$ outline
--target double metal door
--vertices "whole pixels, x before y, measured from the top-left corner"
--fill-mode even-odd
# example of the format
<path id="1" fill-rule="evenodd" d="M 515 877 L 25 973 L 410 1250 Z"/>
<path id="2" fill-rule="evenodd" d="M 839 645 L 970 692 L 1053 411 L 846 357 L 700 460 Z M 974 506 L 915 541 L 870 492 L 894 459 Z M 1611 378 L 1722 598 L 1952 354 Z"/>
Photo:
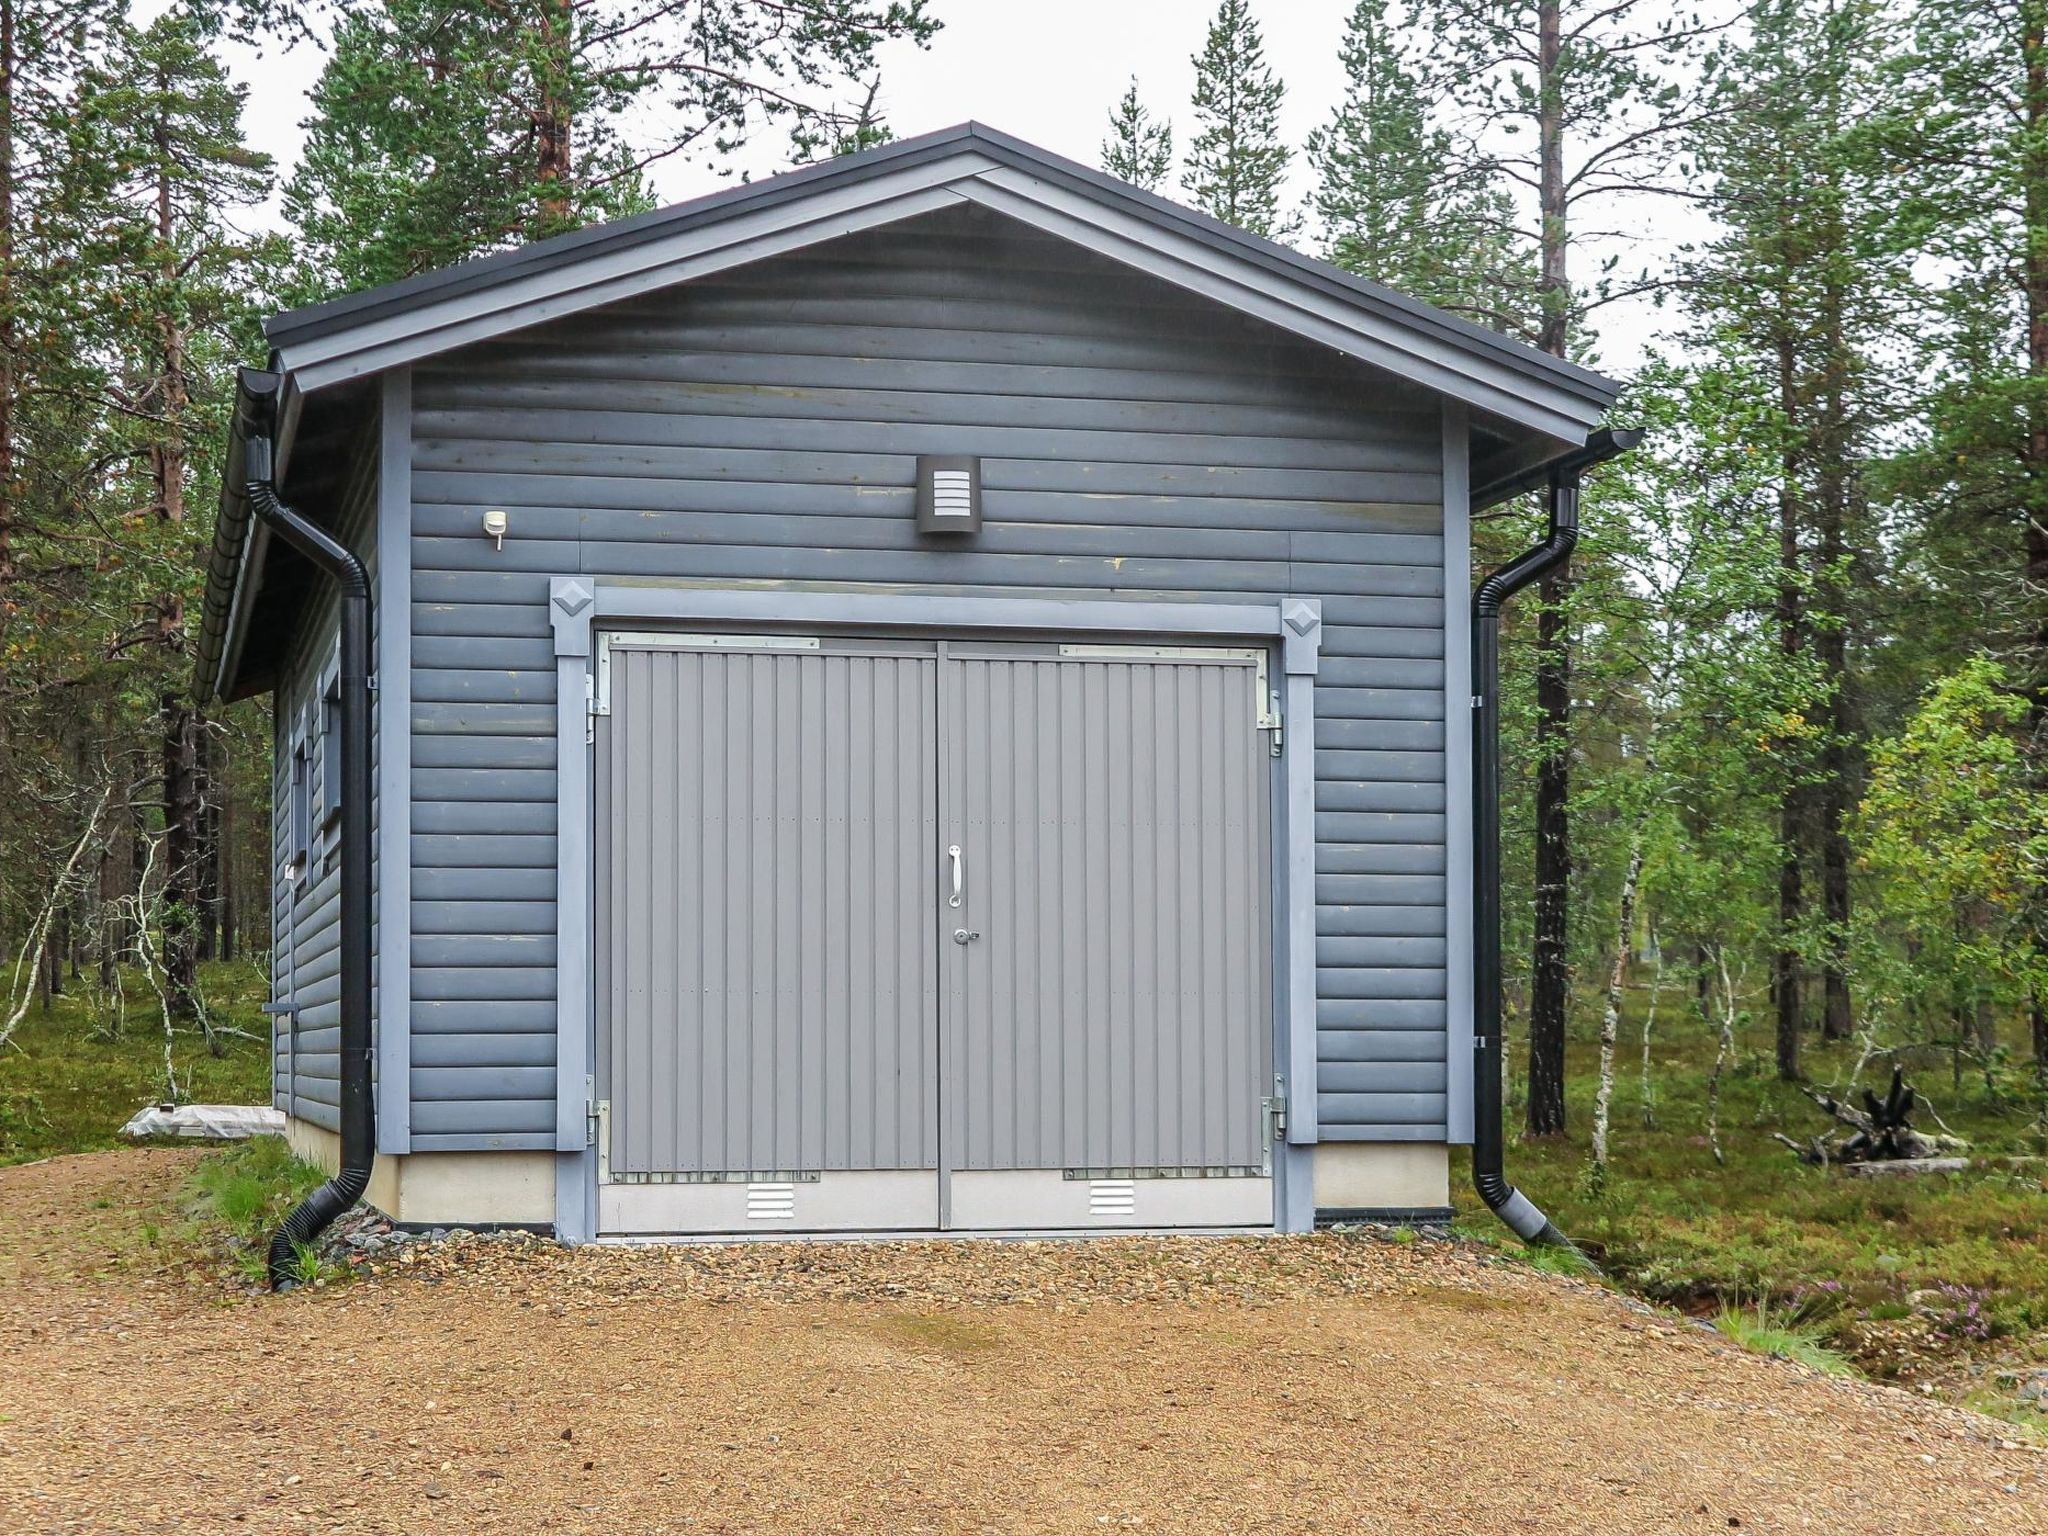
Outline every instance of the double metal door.
<path id="1" fill-rule="evenodd" d="M 1260 653 L 1241 650 L 663 634 L 605 636 L 600 646 L 595 749 L 600 1230 L 614 1232 L 1000 1230 L 1269 1223 L 1272 1212 L 1263 1106 L 1271 1060 L 1269 765 Z"/>

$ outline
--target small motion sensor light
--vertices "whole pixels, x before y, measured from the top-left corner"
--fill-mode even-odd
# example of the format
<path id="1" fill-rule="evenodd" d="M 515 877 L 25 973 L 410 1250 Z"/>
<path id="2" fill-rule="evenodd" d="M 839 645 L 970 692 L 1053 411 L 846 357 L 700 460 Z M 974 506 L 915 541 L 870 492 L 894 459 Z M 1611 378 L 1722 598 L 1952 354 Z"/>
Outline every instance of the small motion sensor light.
<path id="1" fill-rule="evenodd" d="M 490 509 L 483 514 L 482 524 L 485 534 L 493 538 L 497 549 L 501 552 L 508 527 L 508 514 L 502 509 Z"/>
<path id="2" fill-rule="evenodd" d="M 947 534 L 971 534 L 979 531 L 983 522 L 978 458 L 967 456 L 920 456 L 917 461 L 916 521 L 919 532 Z"/>

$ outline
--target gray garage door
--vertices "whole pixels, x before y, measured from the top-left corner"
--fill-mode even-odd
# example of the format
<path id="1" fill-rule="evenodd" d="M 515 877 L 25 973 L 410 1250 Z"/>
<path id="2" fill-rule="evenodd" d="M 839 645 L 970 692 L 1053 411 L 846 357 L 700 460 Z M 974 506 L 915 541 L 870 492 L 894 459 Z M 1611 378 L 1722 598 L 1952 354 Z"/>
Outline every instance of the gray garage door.
<path id="1" fill-rule="evenodd" d="M 1266 1224 L 1272 1218 L 1262 1097 L 1270 1090 L 1269 741 L 1258 720 L 1263 673 L 1256 652 L 773 637 L 610 635 L 600 648 L 602 713 L 595 734 L 600 1230 L 617 1233 Z"/>

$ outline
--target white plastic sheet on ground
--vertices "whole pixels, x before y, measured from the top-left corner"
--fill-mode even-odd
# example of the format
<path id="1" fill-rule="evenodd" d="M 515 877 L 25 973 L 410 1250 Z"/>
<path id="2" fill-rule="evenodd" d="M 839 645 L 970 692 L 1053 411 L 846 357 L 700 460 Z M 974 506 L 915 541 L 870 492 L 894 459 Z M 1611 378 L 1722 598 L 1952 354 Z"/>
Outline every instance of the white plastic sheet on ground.
<path id="1" fill-rule="evenodd" d="M 237 1140 L 264 1134 L 283 1134 L 286 1118 L 280 1110 L 266 1106 L 216 1105 L 182 1105 L 153 1105 L 140 1110 L 122 1129 L 127 1137 L 170 1136 L 217 1140 Z"/>

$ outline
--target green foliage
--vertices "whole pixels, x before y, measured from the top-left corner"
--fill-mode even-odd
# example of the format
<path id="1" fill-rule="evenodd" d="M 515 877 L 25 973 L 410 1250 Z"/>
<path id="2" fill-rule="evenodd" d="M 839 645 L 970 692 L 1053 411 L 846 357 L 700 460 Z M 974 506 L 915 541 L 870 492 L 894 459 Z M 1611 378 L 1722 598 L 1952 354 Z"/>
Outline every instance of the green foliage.
<path id="1" fill-rule="evenodd" d="M 1181 183 L 1199 208 L 1222 221 L 1261 236 L 1283 240 L 1294 232 L 1299 221 L 1282 210 L 1281 197 L 1291 152 L 1279 133 L 1278 112 L 1286 90 L 1266 61 L 1261 31 L 1246 0 L 1221 0 L 1201 53 L 1195 57 L 1196 83 L 1192 108 L 1198 128 L 1189 148 Z"/>
<path id="2" fill-rule="evenodd" d="M 700 0 L 686 7 L 560 0 L 510 7 L 484 0 L 381 0 L 342 14 L 318 85 L 303 159 L 286 192 L 286 210 L 300 233 L 308 265 L 297 286 L 302 299 L 371 286 L 649 207 L 644 174 L 654 163 L 683 155 L 723 165 L 765 123 L 788 129 L 793 154 L 805 158 L 868 147 L 887 138 L 878 103 L 877 50 L 888 41 L 927 42 L 938 29 L 923 0 L 835 0 L 794 8 L 764 0 Z M 857 85 L 863 94 L 849 104 L 837 93 Z"/>
<path id="3" fill-rule="evenodd" d="M 1501 329 L 1512 329 L 1513 320 L 1499 309 L 1499 297 L 1516 257 L 1502 230 L 1508 220 L 1504 195 L 1457 173 L 1449 132 L 1433 124 L 1411 48 L 1389 15 L 1388 0 L 1360 0 L 1350 18 L 1339 55 L 1346 73 L 1346 94 L 1329 123 L 1310 134 L 1306 153 L 1318 179 L 1312 206 L 1321 223 L 1326 258 L 1340 267 Z"/>
<path id="4" fill-rule="evenodd" d="M 1927 998 L 2011 1008 L 2048 989 L 2048 961 L 2034 924 L 2035 903 L 2048 874 L 2048 791 L 2037 785 L 2021 743 L 2029 702 L 2010 688 L 2004 666 L 1980 655 L 1936 682 L 1896 736 L 1872 743 L 1869 783 L 1858 816 L 1856 840 L 1879 894 L 1860 930 L 1859 969 L 1892 1017 L 1909 1016 Z"/>
<path id="5" fill-rule="evenodd" d="M 1139 98 L 1137 78 L 1133 75 L 1125 93 L 1110 114 L 1110 131 L 1101 148 L 1101 168 L 1108 174 L 1149 192 L 1159 192 L 1171 170 L 1174 156 L 1171 123 L 1154 120 Z"/>

